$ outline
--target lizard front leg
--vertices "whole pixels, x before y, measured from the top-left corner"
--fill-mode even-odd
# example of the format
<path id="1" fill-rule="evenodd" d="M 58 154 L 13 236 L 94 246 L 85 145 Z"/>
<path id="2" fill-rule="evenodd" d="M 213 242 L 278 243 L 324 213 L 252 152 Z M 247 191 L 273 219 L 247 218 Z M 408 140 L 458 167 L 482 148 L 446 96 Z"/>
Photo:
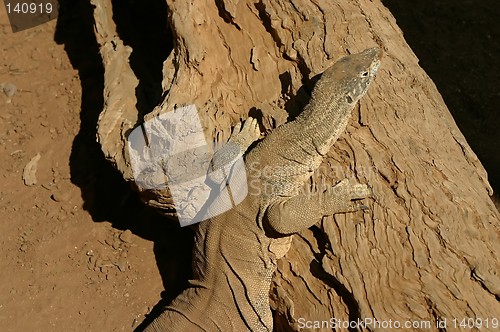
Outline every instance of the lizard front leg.
<path id="1" fill-rule="evenodd" d="M 271 204 L 266 210 L 265 217 L 268 226 L 274 231 L 280 234 L 287 235 L 299 232 L 304 229 L 308 228 L 321 220 L 325 216 L 340 213 L 353 212 L 368 208 L 358 200 L 368 197 L 372 194 L 371 190 L 367 185 L 361 184 L 350 185 L 348 179 L 345 179 L 325 192 L 307 193 L 301 194 L 288 198 L 279 199 Z"/>
<path id="2" fill-rule="evenodd" d="M 228 142 L 222 146 L 219 150 L 215 151 L 210 164 L 209 176 L 216 171 L 222 169 L 230 167 L 235 161 L 243 155 L 251 144 L 259 138 L 260 132 L 258 124 L 256 119 L 250 117 L 243 122 L 243 125 L 240 121 L 234 128 Z"/>
<path id="3" fill-rule="evenodd" d="M 203 208 L 199 213 L 199 219 L 203 220 L 220 214 L 236 206 L 247 196 L 248 190 L 245 166 L 243 160 L 243 155 L 251 144 L 260 137 L 260 132 L 258 124 L 256 120 L 250 117 L 243 123 L 238 123 L 235 127 L 229 141 L 214 153 L 210 162 L 205 183 L 210 187 L 210 194 Z"/>

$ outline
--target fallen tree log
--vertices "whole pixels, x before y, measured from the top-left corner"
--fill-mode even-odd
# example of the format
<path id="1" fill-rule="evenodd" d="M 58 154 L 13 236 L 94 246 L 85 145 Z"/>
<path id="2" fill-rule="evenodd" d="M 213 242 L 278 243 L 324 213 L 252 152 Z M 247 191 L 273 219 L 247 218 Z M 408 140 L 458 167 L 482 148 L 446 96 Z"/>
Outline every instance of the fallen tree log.
<path id="1" fill-rule="evenodd" d="M 500 216 L 490 199 L 492 192 L 484 169 L 455 124 L 433 82 L 419 66 L 417 59 L 405 41 L 393 17 L 380 1 L 261 1 L 257 2 L 226 0 L 193 3 L 167 0 L 169 22 L 174 38 L 174 48 L 164 63 L 162 88 L 164 99 L 142 119 L 135 108 L 137 80 L 127 61 L 132 49 L 123 44 L 116 31 L 110 0 L 90 0 L 95 7 L 96 34 L 105 68 L 105 105 L 98 124 L 98 139 L 106 156 L 130 183 L 135 183 L 126 138 L 133 128 L 180 106 L 194 104 L 198 108 L 206 136 L 215 141 L 226 141 L 233 125 L 250 114 L 258 117 L 264 132 L 269 132 L 299 112 L 308 100 L 307 91 L 312 85 L 313 77 L 343 55 L 378 45 L 385 53 L 376 80 L 357 108 L 347 131 L 335 145 L 311 185 L 320 181 L 335 182 L 345 177 L 354 178 L 373 187 L 375 193 L 369 212 L 328 217 L 320 224 L 295 236 L 291 250 L 280 262 L 270 294 L 273 305 L 276 331 L 313 329 L 314 321 L 343 322 L 371 319 L 373 324 L 360 330 L 389 330 L 388 322 L 416 324 L 407 330 L 438 330 L 446 319 L 446 328 L 464 329 L 497 322 L 500 317 L 500 243 L 499 238 Z M 165 214 L 174 214 L 174 204 L 168 188 L 146 189 L 138 187 L 146 204 L 163 210 Z M 330 325 L 313 330 L 332 330 Z M 356 330 L 340 326 L 339 330 Z"/>

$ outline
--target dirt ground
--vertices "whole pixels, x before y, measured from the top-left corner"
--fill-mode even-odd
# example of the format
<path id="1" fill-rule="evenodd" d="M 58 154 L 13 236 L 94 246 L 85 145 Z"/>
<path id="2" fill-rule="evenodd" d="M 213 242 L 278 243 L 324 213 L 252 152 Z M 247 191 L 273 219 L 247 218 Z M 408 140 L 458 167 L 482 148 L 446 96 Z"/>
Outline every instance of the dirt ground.
<path id="1" fill-rule="evenodd" d="M 95 140 L 95 125 L 102 99 L 102 69 L 98 64 L 97 48 L 93 49 L 91 22 L 81 25 L 87 32 L 74 31 L 76 24 L 65 25 L 64 20 L 79 20 L 73 12 L 60 19 L 13 35 L 3 5 L 0 9 L 0 83 L 10 82 L 19 88 L 9 104 L 6 96 L 0 93 L 0 175 L 2 179 L 0 190 L 0 244 L 2 248 L 0 264 L 0 331 L 131 331 L 138 327 L 150 311 L 156 309 L 175 295 L 189 276 L 189 262 L 190 232 L 170 224 L 141 204 L 136 196 L 104 159 Z M 40 154 L 36 174 L 36 184 L 28 186 L 23 181 L 23 169 L 36 154 Z M 483 107 L 480 96 L 468 103 L 472 116 Z M 486 134 L 491 131 L 492 116 L 483 114 L 474 124 L 488 123 Z M 480 149 L 488 144 L 481 141 L 478 129 L 462 130 L 469 131 Z M 483 160 L 495 174 L 499 164 Z M 487 83 L 499 87 L 497 67 L 493 71 L 496 81 Z M 476 50 L 488 59 L 492 49 Z M 89 47 L 83 53 L 78 50 L 78 43 Z M 77 43 L 67 43 L 70 38 L 79 38 Z M 487 105 L 499 105 L 489 98 Z M 488 145 L 498 146 L 498 140 Z M 474 74 L 481 69 L 477 64 Z M 498 37 L 495 46 L 498 52 Z M 163 292 L 166 284 L 169 291 Z"/>
<path id="2" fill-rule="evenodd" d="M 102 70 L 95 59 L 86 59 L 85 55 L 92 52 L 97 59 L 97 49 L 83 52 L 70 48 L 93 45 L 84 38 L 92 34 L 91 24 L 81 26 L 89 28 L 86 35 L 71 30 L 82 21 L 66 12 L 65 20 L 76 20 L 73 25 L 54 21 L 13 35 L 4 8 L 0 5 L 0 83 L 13 83 L 19 88 L 9 104 L 5 94 L 0 93 L 0 173 L 2 180 L 0 191 L 0 243 L 2 248 L 0 263 L 0 331 L 131 331 L 139 325 L 162 297 L 166 300 L 175 295 L 176 282 L 185 280 L 189 257 L 164 257 L 157 263 L 162 252 L 189 252 L 190 240 L 189 231 L 173 227 L 140 203 L 135 195 L 103 158 L 95 141 L 95 122 L 102 103 Z M 36 174 L 36 184 L 27 187 L 23 181 L 23 169 L 36 154 L 40 154 Z M 170 267 L 177 259 L 184 268 L 176 271 L 162 271 L 162 262 L 168 261 Z M 164 281 L 175 294 L 164 293 Z M 66 43 L 67 38 L 76 38 L 73 44 Z"/>

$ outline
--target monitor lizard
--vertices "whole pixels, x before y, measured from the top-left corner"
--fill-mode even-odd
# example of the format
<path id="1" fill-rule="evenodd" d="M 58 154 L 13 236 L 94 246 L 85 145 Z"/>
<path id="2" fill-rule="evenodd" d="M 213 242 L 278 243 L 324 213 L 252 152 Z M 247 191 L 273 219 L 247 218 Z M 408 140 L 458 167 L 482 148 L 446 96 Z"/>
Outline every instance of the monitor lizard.
<path id="1" fill-rule="evenodd" d="M 366 92 L 379 66 L 382 53 L 379 48 L 369 48 L 360 53 L 346 56 L 325 71 L 314 87 L 310 101 L 301 114 L 295 119 L 278 127 L 246 154 L 245 161 L 249 192 L 246 198 L 234 208 L 196 225 L 195 242 L 193 252 L 193 279 L 189 281 L 189 286 L 146 328 L 145 332 L 177 331 L 272 331 L 273 323 L 269 300 L 269 290 L 278 259 L 284 256 L 290 247 L 291 235 L 309 227 L 320 221 L 324 216 L 355 211 L 366 208 L 360 200 L 371 195 L 371 190 L 366 184 L 350 184 L 346 178 L 331 188 L 314 192 L 300 192 L 304 185 L 321 163 L 327 152 L 345 130 L 355 104 Z M 257 120 L 249 118 L 235 129 L 230 139 L 233 152 L 235 143 L 239 148 L 239 153 L 243 154 L 260 135 Z M 218 160 L 227 160 L 223 148 L 213 155 L 213 168 L 218 168 Z"/>

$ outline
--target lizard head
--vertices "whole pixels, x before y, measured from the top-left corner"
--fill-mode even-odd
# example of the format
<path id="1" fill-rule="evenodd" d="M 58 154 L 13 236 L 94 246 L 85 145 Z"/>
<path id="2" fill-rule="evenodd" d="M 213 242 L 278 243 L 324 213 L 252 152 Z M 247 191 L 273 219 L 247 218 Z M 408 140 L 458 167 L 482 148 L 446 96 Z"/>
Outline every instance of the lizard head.
<path id="1" fill-rule="evenodd" d="M 324 72 L 320 80 L 322 84 L 326 84 L 331 86 L 337 95 L 343 96 L 349 104 L 355 104 L 366 92 L 379 66 L 382 55 L 382 51 L 378 48 L 369 48 L 359 53 L 346 56 L 342 58 Z"/>

